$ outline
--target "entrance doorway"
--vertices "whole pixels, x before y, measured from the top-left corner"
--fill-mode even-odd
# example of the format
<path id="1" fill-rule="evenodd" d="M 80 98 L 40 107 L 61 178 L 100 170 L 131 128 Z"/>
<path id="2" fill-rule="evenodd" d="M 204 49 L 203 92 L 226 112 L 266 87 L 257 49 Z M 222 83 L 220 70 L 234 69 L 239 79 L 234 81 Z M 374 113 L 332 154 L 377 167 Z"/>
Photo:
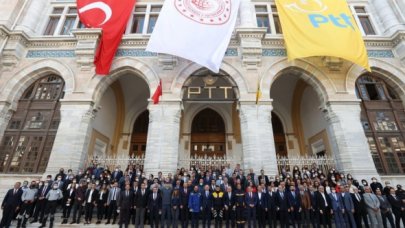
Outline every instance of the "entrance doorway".
<path id="1" fill-rule="evenodd" d="M 288 153 L 287 154 L 286 139 L 283 126 L 283 125 L 279 117 L 273 112 L 272 113 L 272 122 L 274 139 L 276 152 L 276 155 L 280 157 L 287 157 Z"/>
<path id="2" fill-rule="evenodd" d="M 138 116 L 138 117 L 134 125 L 132 133 L 131 141 L 131 145 L 129 153 L 130 158 L 131 157 L 144 157 L 145 155 L 147 141 L 147 137 L 149 122 L 149 111 L 147 110 Z"/>
<path id="3" fill-rule="evenodd" d="M 215 111 L 211 109 L 207 108 L 199 112 L 194 118 L 192 123 L 191 140 L 191 156 L 204 157 L 223 157 L 226 155 L 225 134 L 225 125 L 223 120 L 221 116 Z"/>

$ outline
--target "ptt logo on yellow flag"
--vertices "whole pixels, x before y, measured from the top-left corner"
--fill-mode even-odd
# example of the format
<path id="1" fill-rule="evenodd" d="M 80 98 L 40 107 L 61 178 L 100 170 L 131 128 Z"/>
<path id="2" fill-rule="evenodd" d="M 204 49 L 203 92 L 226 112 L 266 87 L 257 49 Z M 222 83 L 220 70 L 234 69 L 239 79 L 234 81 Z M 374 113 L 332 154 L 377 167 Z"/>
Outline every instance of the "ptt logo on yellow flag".
<path id="1" fill-rule="evenodd" d="M 330 56 L 339 57 L 353 62 L 365 68 L 370 71 L 367 53 L 361 33 L 352 15 L 346 0 L 276 0 L 276 3 L 280 18 L 289 60 L 306 57 L 315 56 Z"/>

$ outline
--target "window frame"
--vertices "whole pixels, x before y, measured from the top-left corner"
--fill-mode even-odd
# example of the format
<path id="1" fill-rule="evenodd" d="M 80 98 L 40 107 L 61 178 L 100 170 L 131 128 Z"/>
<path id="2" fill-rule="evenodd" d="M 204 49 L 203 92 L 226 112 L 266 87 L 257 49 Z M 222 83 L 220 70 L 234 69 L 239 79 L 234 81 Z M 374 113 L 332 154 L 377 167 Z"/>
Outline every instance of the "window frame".
<path id="1" fill-rule="evenodd" d="M 281 24 L 280 22 L 280 27 L 281 33 L 277 33 L 276 25 L 275 23 L 274 16 L 277 15 L 280 20 L 279 13 L 277 12 L 273 12 L 273 7 L 277 8 L 276 7 L 275 2 L 254 2 L 253 4 L 255 11 L 256 25 L 258 26 L 257 23 L 257 16 L 259 15 L 261 16 L 266 15 L 268 19 L 270 32 L 266 31 L 266 35 L 278 36 L 282 36 L 282 31 Z M 257 12 L 256 10 L 256 6 L 265 6 L 267 10 L 265 11 L 267 12 Z M 263 27 L 259 27 L 260 28 L 265 28 Z"/>
<path id="2" fill-rule="evenodd" d="M 349 7 L 351 11 L 355 21 L 363 37 L 364 36 L 378 36 L 381 34 L 377 25 L 377 22 L 374 17 L 370 10 L 368 5 L 364 4 L 350 4 Z M 360 17 L 367 17 L 375 33 L 376 34 L 366 34 L 365 29 L 364 30 L 362 23 L 361 25 Z M 358 7 L 364 8 L 365 12 L 366 13 L 357 13 L 356 10 L 357 6 Z"/>
<path id="3" fill-rule="evenodd" d="M 124 35 L 132 35 L 137 36 L 141 35 L 144 36 L 148 36 L 152 33 L 148 33 L 149 27 L 150 16 L 155 16 L 159 17 L 163 4 L 164 3 L 146 3 L 140 2 L 142 3 L 137 3 L 132 11 L 131 15 L 128 21 Z M 142 32 L 140 33 L 132 33 L 132 29 L 134 21 L 134 17 L 138 15 L 145 15 L 143 23 Z M 136 11 L 137 6 L 138 8 L 142 7 L 146 7 L 146 11 L 142 12 L 136 12 Z M 152 10 L 150 10 L 154 7 L 160 7 L 160 11 L 158 12 L 152 12 Z"/>
<path id="4" fill-rule="evenodd" d="M 77 11 L 77 9 L 76 5 L 72 4 L 65 5 L 55 4 L 50 7 L 47 20 L 46 21 L 44 28 L 42 32 L 42 36 L 48 36 L 46 37 L 53 36 L 60 36 L 64 37 L 69 36 L 74 36 L 71 32 L 72 29 L 75 29 L 80 28 L 80 20 Z M 76 17 L 72 27 L 68 33 L 70 34 L 61 34 L 67 18 L 69 17 L 73 17 L 75 16 Z M 59 16 L 59 21 L 58 21 L 55 29 L 52 34 L 45 34 L 52 17 L 57 17 L 55 16 Z M 63 8 L 63 10 L 61 14 L 54 14 L 53 12 L 55 8 Z M 76 9 L 76 13 L 69 13 L 69 10 L 73 8 L 74 8 Z"/>

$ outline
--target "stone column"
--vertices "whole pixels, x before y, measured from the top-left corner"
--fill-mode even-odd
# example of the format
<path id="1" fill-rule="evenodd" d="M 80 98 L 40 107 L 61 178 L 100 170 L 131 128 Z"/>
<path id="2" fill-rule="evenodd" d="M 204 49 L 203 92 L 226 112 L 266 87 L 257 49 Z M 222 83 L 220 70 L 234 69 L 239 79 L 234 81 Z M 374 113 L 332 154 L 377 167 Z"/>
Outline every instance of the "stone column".
<path id="1" fill-rule="evenodd" d="M 239 110 L 240 112 L 241 126 L 243 157 L 243 168 L 247 170 L 252 167 L 256 173 L 259 173 L 260 169 L 264 169 L 265 173 L 269 175 L 274 175 L 278 173 L 276 155 L 271 118 L 271 112 L 273 108 L 270 101 L 261 101 L 257 106 L 254 101 L 249 102 L 245 102 L 241 102 Z"/>
<path id="2" fill-rule="evenodd" d="M 382 23 L 384 28 L 383 32 L 387 35 L 391 35 L 394 32 L 403 29 L 405 29 L 405 24 L 401 23 L 398 17 L 399 15 L 396 14 L 394 10 L 394 4 L 393 0 L 383 0 L 385 1 L 377 0 L 373 0 L 371 1 L 374 7 L 375 11 L 379 17 Z"/>
<path id="3" fill-rule="evenodd" d="M 359 180 L 363 179 L 369 179 L 374 176 L 378 178 L 378 174 L 376 169 L 370 152 L 368 143 L 361 123 L 360 116 L 361 109 L 359 100 L 355 101 L 340 101 L 328 102 L 324 111 L 327 120 L 329 124 L 328 129 L 328 133 L 331 140 L 331 144 L 334 158 L 336 159 L 337 167 L 339 170 L 343 170 L 345 174 L 350 173 Z"/>
<path id="4" fill-rule="evenodd" d="M 144 169 L 147 175 L 151 174 L 156 175 L 161 170 L 165 176 L 170 172 L 173 173 L 177 170 L 179 155 L 179 140 L 180 128 L 181 106 L 181 101 L 161 101 L 158 105 L 154 105 L 151 103 L 148 108 L 150 113 L 146 151 Z"/>
<path id="5" fill-rule="evenodd" d="M 21 22 L 18 23 L 15 29 L 16 30 L 22 30 L 31 36 L 35 34 L 39 34 L 38 27 L 40 25 L 42 25 L 42 23 L 38 23 L 44 16 L 44 9 L 47 9 L 49 2 L 47 1 L 43 1 L 27 0 L 25 1 L 29 1 L 26 6 L 25 12 L 22 16 Z"/>
<path id="6" fill-rule="evenodd" d="M 88 144 L 91 136 L 92 124 L 98 110 L 93 108 L 93 103 L 86 101 L 65 101 L 61 100 L 61 120 L 50 157 L 46 171 L 44 175 L 49 174 L 55 175 L 58 172 L 59 168 L 64 167 L 65 169 L 70 168 L 75 172 L 79 169 L 86 167 L 86 163 L 88 151 Z"/>
<path id="7" fill-rule="evenodd" d="M 247 28 L 257 27 L 256 20 L 255 10 L 251 0 L 241 0 L 239 11 L 240 19 L 240 23 L 241 21 L 240 27 L 249 27 Z"/>
<path id="8" fill-rule="evenodd" d="M 6 102 L 0 102 L 0 143 L 9 122 L 12 116 L 13 112 L 10 108 L 10 103 Z"/>

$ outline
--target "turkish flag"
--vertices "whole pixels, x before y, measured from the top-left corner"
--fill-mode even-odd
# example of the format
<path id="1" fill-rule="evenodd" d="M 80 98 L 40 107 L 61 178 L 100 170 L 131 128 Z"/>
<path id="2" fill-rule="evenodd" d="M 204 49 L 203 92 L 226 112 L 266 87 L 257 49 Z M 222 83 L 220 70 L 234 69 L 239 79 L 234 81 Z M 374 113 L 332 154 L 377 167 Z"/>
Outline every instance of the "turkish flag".
<path id="1" fill-rule="evenodd" d="M 102 37 L 96 52 L 94 62 L 96 69 L 96 73 L 102 75 L 108 75 L 110 68 L 117 49 L 120 43 L 128 21 L 135 4 L 136 0 L 77 0 L 77 8 L 81 22 L 87 27 L 96 28 L 102 28 Z"/>
<path id="2" fill-rule="evenodd" d="M 157 88 L 152 97 L 153 102 L 154 104 L 158 104 L 159 103 L 159 99 L 161 95 L 162 97 L 162 86 L 161 79 Z"/>

